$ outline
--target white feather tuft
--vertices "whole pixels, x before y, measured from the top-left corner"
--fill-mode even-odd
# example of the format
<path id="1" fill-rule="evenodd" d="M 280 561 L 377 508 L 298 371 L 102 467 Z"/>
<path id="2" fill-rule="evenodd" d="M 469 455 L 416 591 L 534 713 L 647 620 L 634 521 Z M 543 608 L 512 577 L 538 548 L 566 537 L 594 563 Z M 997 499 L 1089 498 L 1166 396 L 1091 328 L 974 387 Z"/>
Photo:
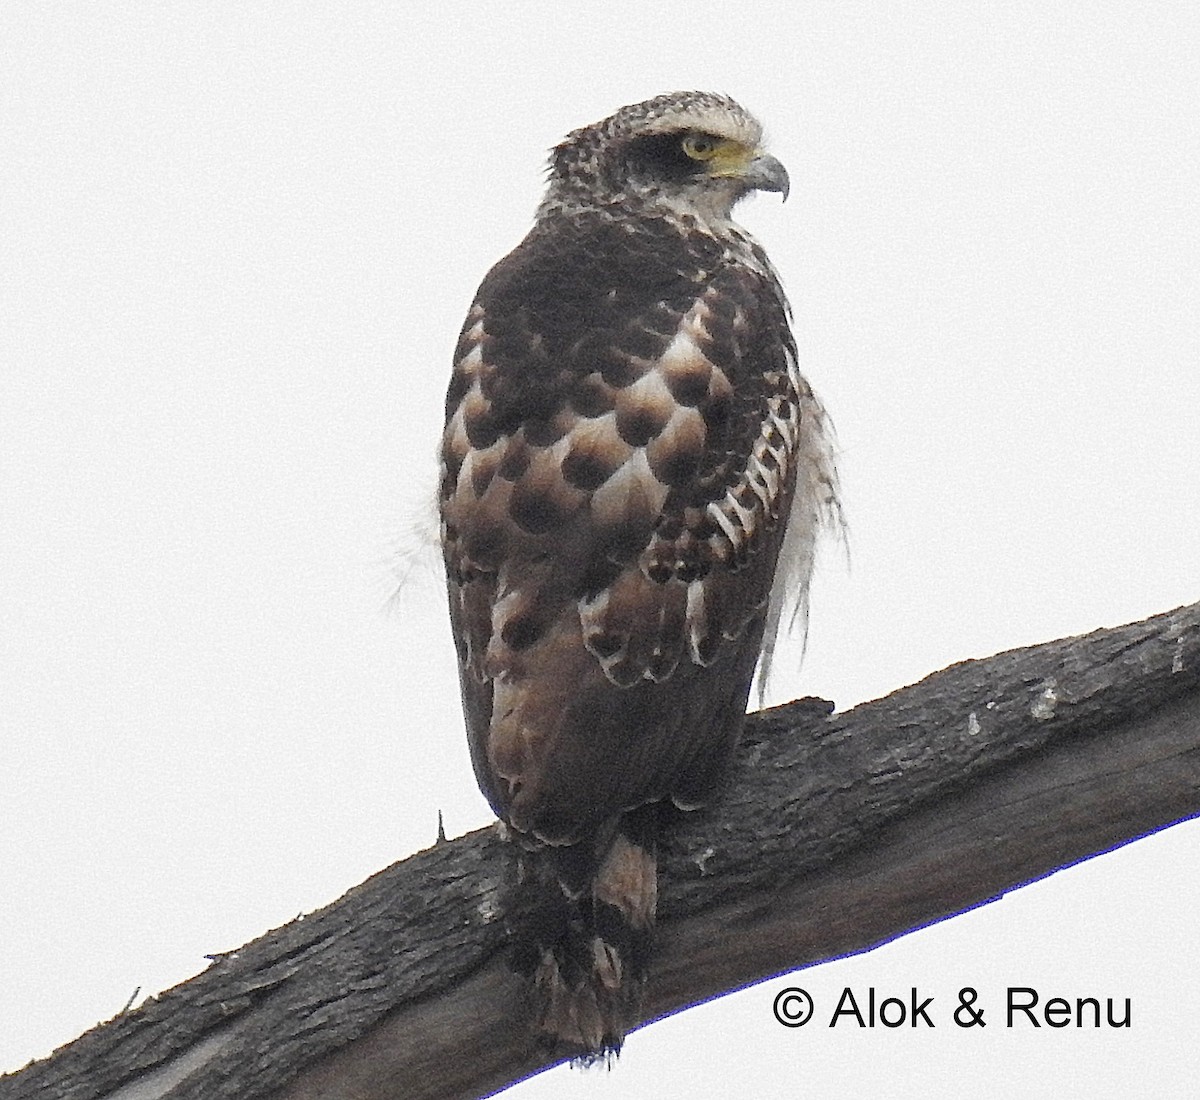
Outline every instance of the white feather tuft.
<path id="1" fill-rule="evenodd" d="M 819 543 L 824 535 L 845 538 L 845 524 L 838 493 L 833 426 L 820 402 L 806 385 L 801 383 L 802 400 L 798 441 L 793 459 L 797 464 L 797 478 L 793 500 L 770 594 L 762 645 L 756 676 L 758 705 L 762 707 L 774 668 L 775 651 L 780 641 L 797 633 L 806 642 L 809 589 Z"/>
<path id="2" fill-rule="evenodd" d="M 421 499 L 388 548 L 380 569 L 385 575 L 380 584 L 386 591 L 383 601 L 384 609 L 390 614 L 402 614 L 404 601 L 411 596 L 436 593 L 438 600 L 444 599 L 445 572 L 440 549 L 438 511 L 435 496 L 422 494 Z"/>

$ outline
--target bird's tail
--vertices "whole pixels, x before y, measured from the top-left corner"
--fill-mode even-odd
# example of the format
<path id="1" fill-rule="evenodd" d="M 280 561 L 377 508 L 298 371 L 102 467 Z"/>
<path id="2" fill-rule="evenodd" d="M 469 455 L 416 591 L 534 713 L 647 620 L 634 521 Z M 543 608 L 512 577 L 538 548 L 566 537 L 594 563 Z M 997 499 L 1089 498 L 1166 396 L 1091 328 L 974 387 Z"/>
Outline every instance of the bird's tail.
<path id="1" fill-rule="evenodd" d="M 650 954 L 657 898 L 657 807 L 649 806 L 625 816 L 594 839 L 567 846 L 532 845 L 524 835 L 511 834 L 518 845 L 518 878 L 510 911 L 513 918 L 513 963 L 528 981 L 533 1030 L 544 1042 L 584 1063 L 606 1060 L 619 1052 L 626 1033 L 640 1021 L 640 1002 Z"/>

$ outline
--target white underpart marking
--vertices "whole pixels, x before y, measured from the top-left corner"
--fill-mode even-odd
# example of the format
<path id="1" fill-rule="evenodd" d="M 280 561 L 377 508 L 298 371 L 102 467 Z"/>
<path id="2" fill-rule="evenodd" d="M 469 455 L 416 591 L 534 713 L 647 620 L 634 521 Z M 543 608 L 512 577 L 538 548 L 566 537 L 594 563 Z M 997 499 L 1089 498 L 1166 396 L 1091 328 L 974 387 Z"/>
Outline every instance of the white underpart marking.
<path id="1" fill-rule="evenodd" d="M 462 358 L 459 363 L 460 368 L 472 378 L 476 378 L 483 365 L 483 353 L 481 344 L 478 343 L 466 354 Z M 470 335 L 477 340 L 482 338 L 482 323 L 473 327 Z M 479 336 L 474 336 L 475 330 L 479 330 Z"/>
<path id="2" fill-rule="evenodd" d="M 663 641 L 664 629 L 666 625 L 667 613 L 666 605 L 660 606 L 658 628 L 655 642 L 651 651 L 652 658 L 660 658 L 664 652 Z M 649 665 L 642 673 L 643 678 L 652 682 L 661 683 L 673 676 L 677 662 L 668 667 L 663 674 L 656 674 Z"/>
<path id="3" fill-rule="evenodd" d="M 593 647 L 593 638 L 604 633 L 603 621 L 610 601 L 610 589 L 603 589 L 591 598 L 579 598 L 577 605 L 584 643 L 589 652 L 597 659 L 606 677 L 616 685 L 618 681 L 612 676 L 611 669 L 626 656 L 628 648 L 628 639 L 623 643 L 615 653 L 603 655 Z"/>
<path id="4" fill-rule="evenodd" d="M 467 453 L 460 467 L 456 484 L 456 493 L 459 488 L 470 486 L 473 494 L 473 469 L 480 453 L 472 448 Z"/>
<path id="5" fill-rule="evenodd" d="M 675 406 L 676 402 L 667 385 L 664 374 L 659 366 L 653 365 L 641 377 L 621 391 L 617 399 L 618 405 L 627 404 L 630 398 L 636 404 L 644 404 L 657 403 L 664 399 Z M 672 346 L 681 339 L 677 335 L 672 342 Z"/>
<path id="6" fill-rule="evenodd" d="M 704 440 L 705 426 L 702 416 L 697 409 L 684 406 L 677 407 L 659 433 L 658 440 L 669 447 L 679 446 L 678 436 L 689 429 L 697 439 Z"/>
<path id="7" fill-rule="evenodd" d="M 591 597 L 582 597 L 578 599 L 577 604 L 582 622 L 585 628 L 584 632 L 586 637 L 588 632 L 586 628 L 590 626 L 594 628 L 607 609 L 609 601 L 609 589 L 604 588 Z"/>
<path id="8" fill-rule="evenodd" d="M 707 663 L 701 658 L 700 646 L 707 637 L 705 606 L 705 594 L 703 581 L 697 580 L 689 583 L 687 591 L 687 598 L 685 615 L 687 626 L 689 651 L 693 662 L 702 666 Z"/>
<path id="9" fill-rule="evenodd" d="M 605 525 L 615 525 L 630 519 L 633 512 L 648 508 L 651 514 L 657 514 L 661 509 L 669 489 L 654 476 L 643 448 L 639 447 L 613 475 L 592 494 L 591 506 L 594 516 Z"/>
<path id="10" fill-rule="evenodd" d="M 508 648 L 502 637 L 502 632 L 512 614 L 521 602 L 522 594 L 520 590 L 509 585 L 506 574 L 502 572 L 498 593 L 498 598 L 492 608 L 492 632 L 485 657 L 485 671 L 491 677 L 495 677 L 508 670 Z"/>
<path id="11" fill-rule="evenodd" d="M 460 491 L 466 488 L 474 497 L 475 491 L 473 480 L 474 467 L 477 463 L 491 456 L 504 447 L 507 441 L 503 438 L 490 446 L 480 450 L 474 449 L 468 450 L 459 471 L 457 482 Z"/>
<path id="12" fill-rule="evenodd" d="M 658 371 L 678 369 L 690 365 L 697 357 L 701 355 L 692 336 L 686 331 L 686 319 L 681 324 L 680 328 L 658 360 Z"/>
<path id="13" fill-rule="evenodd" d="M 722 530 L 733 546 L 737 546 L 739 539 L 738 533 L 731 520 L 719 506 L 716 502 L 710 502 L 707 507 L 706 512 Z"/>
<path id="14" fill-rule="evenodd" d="M 771 468 L 763 466 L 761 469 L 761 475 L 768 497 L 772 500 L 778 500 L 781 489 L 779 471 L 777 468 Z"/>
<path id="15" fill-rule="evenodd" d="M 450 445 L 449 448 L 452 453 L 461 454 L 465 450 L 468 456 L 473 452 L 465 428 L 464 406 L 461 401 L 451 419 L 446 430 Z"/>
<path id="16" fill-rule="evenodd" d="M 660 372 L 669 371 L 692 365 L 698 361 L 707 364 L 711 369 L 713 365 L 700 349 L 699 340 L 709 338 L 709 333 L 704 322 L 710 312 L 703 300 L 698 300 L 680 321 L 676 334 L 658 360 L 656 366 L 656 371 Z"/>
<path id="17" fill-rule="evenodd" d="M 753 534 L 754 526 L 754 514 L 738 502 L 731 492 L 727 492 L 724 505 L 737 519 L 745 535 L 749 536 Z M 740 538 L 738 542 L 745 542 L 746 538 Z M 748 476 L 745 480 L 749 480 Z"/>
<path id="18" fill-rule="evenodd" d="M 551 454 L 556 462 L 561 465 L 569 453 L 577 447 L 598 448 L 602 449 L 628 446 L 620 439 L 616 425 L 616 411 L 610 411 L 600 416 L 593 418 L 579 418 L 570 430 L 551 446 Z"/>
<path id="19" fill-rule="evenodd" d="M 759 459 L 753 458 L 749 466 L 747 480 L 749 486 L 758 498 L 766 512 L 769 513 L 774 494 L 768 486 L 766 476 L 768 472 Z"/>

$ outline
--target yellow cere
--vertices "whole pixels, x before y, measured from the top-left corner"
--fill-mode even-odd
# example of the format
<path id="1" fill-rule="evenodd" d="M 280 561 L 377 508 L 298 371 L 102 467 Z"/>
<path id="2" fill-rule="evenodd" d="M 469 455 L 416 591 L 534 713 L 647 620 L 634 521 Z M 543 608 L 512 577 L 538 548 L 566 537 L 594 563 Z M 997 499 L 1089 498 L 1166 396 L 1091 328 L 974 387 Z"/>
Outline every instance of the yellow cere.
<path id="1" fill-rule="evenodd" d="M 694 160 L 710 163 L 709 175 L 719 177 L 730 177 L 743 175 L 754 156 L 754 150 L 742 143 L 734 140 L 703 133 L 690 133 L 683 138 L 682 147 L 686 155 Z"/>

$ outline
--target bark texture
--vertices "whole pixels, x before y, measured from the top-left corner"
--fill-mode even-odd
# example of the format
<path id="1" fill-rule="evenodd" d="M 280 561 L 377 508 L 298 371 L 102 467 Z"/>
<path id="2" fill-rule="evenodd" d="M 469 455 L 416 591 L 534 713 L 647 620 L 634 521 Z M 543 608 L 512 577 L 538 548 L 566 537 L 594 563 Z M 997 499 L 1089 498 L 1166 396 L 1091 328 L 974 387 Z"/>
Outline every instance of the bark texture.
<path id="1" fill-rule="evenodd" d="M 775 974 L 871 946 L 974 905 L 1079 860 L 1200 813 L 1200 603 L 1130 625 L 957 664 L 893 694 L 838 715 L 821 700 L 801 700 L 751 717 L 730 785 L 712 808 L 683 816 L 662 859 L 658 943 L 644 1005 L 648 1021 Z M 214 960 L 207 972 L 90 1031 L 50 1057 L 0 1079 L 3 1100 L 256 1100 L 378 1100 L 483 1096 L 559 1060 L 530 1041 L 517 983 L 504 958 L 503 883 L 510 852 L 490 828 L 419 853 L 375 875 L 331 905 Z"/>

